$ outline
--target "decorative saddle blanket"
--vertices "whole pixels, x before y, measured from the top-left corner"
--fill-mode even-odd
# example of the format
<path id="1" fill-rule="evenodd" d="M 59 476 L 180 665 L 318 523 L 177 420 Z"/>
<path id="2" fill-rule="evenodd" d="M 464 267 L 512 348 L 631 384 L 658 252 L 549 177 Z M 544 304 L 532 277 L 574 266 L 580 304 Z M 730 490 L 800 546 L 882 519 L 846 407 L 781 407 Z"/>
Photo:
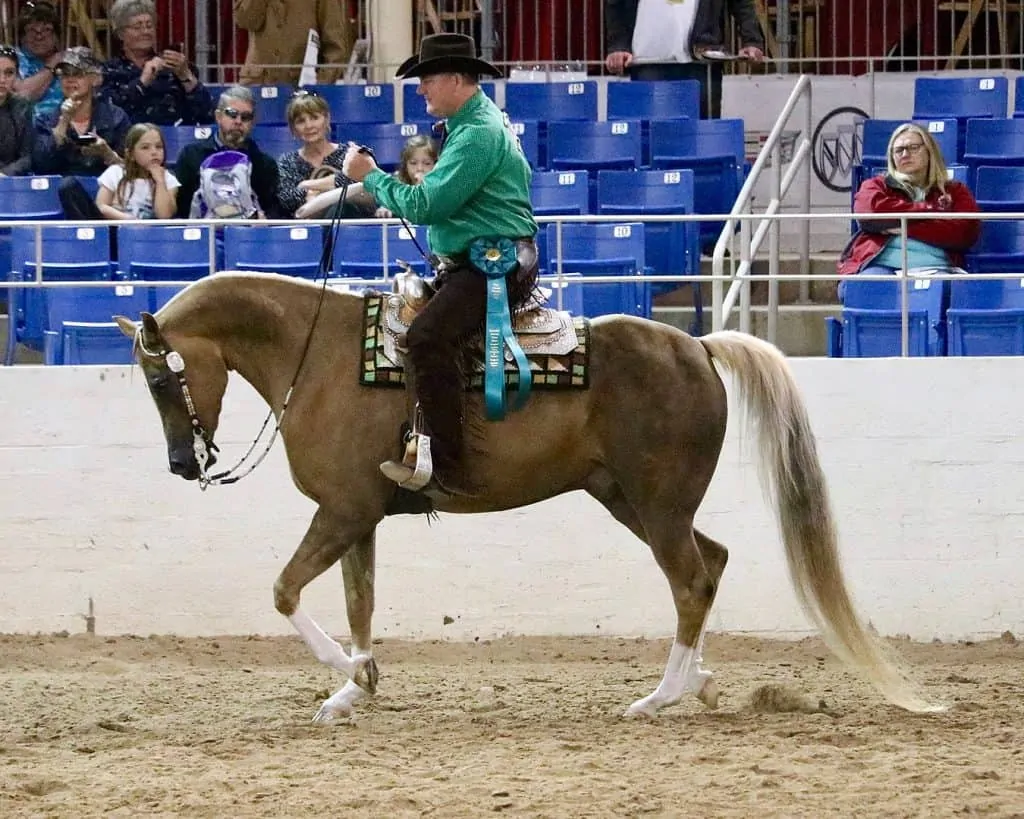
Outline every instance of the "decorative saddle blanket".
<path id="1" fill-rule="evenodd" d="M 533 388 L 548 389 L 586 389 L 589 385 L 589 322 L 584 318 L 574 318 L 567 313 L 539 306 L 532 306 L 514 314 L 513 323 L 517 339 L 530 364 Z M 404 359 L 398 338 L 406 333 L 417 312 L 398 294 L 367 293 L 364 297 L 363 338 L 363 351 L 359 383 L 370 386 L 404 387 L 405 383 Z M 516 387 L 519 381 L 519 374 L 510 351 L 506 347 L 504 356 L 506 387 Z M 472 389 L 482 389 L 484 370 L 481 357 L 470 374 L 469 384 Z"/>

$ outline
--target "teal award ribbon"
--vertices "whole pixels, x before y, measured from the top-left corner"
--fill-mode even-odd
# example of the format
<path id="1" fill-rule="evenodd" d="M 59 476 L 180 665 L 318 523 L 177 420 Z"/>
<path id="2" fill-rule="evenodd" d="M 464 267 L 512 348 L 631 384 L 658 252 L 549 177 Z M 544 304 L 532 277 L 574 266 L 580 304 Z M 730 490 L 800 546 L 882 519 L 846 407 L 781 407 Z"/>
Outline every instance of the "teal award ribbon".
<path id="1" fill-rule="evenodd" d="M 517 341 L 513 331 L 505 278 L 518 264 L 515 243 L 507 238 L 474 240 L 469 249 L 470 262 L 487 276 L 487 303 L 484 351 L 485 374 L 484 379 L 485 404 L 488 420 L 502 420 L 506 412 L 504 361 L 504 349 L 507 344 L 516 362 L 518 370 L 518 389 L 513 411 L 523 408 L 529 396 L 532 384 L 532 377 L 528 361 Z"/>

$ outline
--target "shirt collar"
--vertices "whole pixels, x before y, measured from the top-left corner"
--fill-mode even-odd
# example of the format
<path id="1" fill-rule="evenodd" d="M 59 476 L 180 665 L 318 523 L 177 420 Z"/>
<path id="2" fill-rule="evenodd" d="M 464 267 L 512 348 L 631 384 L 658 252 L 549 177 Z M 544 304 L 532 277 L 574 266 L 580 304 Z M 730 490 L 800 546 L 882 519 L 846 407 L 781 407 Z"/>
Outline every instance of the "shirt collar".
<path id="1" fill-rule="evenodd" d="M 480 109 L 484 104 L 485 96 L 482 89 L 478 88 L 474 95 L 469 98 L 454 114 L 447 118 L 448 130 L 450 131 L 459 125 L 471 119 Z"/>

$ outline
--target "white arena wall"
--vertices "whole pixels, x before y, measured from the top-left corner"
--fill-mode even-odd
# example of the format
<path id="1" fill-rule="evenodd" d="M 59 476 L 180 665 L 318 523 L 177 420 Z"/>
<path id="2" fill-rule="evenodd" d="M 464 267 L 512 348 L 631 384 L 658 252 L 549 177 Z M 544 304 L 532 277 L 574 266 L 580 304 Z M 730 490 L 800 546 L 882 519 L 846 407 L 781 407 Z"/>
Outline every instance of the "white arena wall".
<path id="1" fill-rule="evenodd" d="M 168 473 L 159 423 L 139 372 L 128 367 L 84 368 L 0 368 L 0 521 L 0 632 L 81 631 L 88 598 L 93 597 L 99 634 L 288 634 L 291 628 L 273 609 L 271 584 L 306 528 L 313 506 L 292 487 L 279 443 L 266 462 L 240 484 L 205 491 Z M 985 637 L 1024 629 L 1024 436 L 1020 435 L 1024 385 L 1024 359 L 849 360 L 795 359 L 791 365 L 807 400 L 838 516 L 845 567 L 860 609 L 879 631 L 923 640 Z M 670 635 L 674 620 L 667 586 L 646 548 L 585 495 L 577 493 L 520 510 L 483 516 L 445 516 L 431 526 L 421 517 L 388 518 L 378 535 L 377 636 L 406 638 L 481 639 L 510 634 Z M 761 499 L 749 441 L 739 441 L 735 410 L 719 469 L 698 519 L 699 527 L 731 548 L 731 560 L 710 625 L 712 630 L 795 637 L 810 628 L 794 601 L 771 513 Z M 219 439 L 225 466 L 242 454 L 264 418 L 265 407 L 247 384 L 235 379 L 229 388 Z M 332 570 L 309 587 L 303 603 L 333 633 L 347 635 L 339 570 Z"/>

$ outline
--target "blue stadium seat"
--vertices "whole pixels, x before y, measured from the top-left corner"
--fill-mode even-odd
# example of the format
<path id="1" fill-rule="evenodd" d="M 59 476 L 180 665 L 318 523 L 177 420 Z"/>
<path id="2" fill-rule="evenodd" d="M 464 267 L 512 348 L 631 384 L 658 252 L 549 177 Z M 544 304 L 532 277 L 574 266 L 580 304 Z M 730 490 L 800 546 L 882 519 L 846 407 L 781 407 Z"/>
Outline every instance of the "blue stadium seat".
<path id="1" fill-rule="evenodd" d="M 285 125 L 275 125 L 257 124 L 252 130 L 252 138 L 263 152 L 276 160 L 285 154 L 296 150 L 300 147 L 301 143 L 291 132 L 290 128 Z"/>
<path id="2" fill-rule="evenodd" d="M 901 356 L 902 320 L 902 283 L 862 279 L 852 276 L 844 281 L 843 310 L 841 320 L 841 356 L 846 357 L 897 357 Z M 948 282 L 924 278 L 908 281 L 908 306 L 909 352 L 911 356 L 945 356 L 946 336 L 944 312 L 948 298 Z M 826 319 L 827 325 L 835 323 L 837 319 Z"/>
<path id="3" fill-rule="evenodd" d="M 547 165 L 550 170 L 633 170 L 641 164 L 641 130 L 639 120 L 624 121 L 582 122 L 552 121 L 548 123 L 548 158 Z"/>
<path id="4" fill-rule="evenodd" d="M 607 88 L 607 119 L 612 120 L 640 119 L 643 151 L 642 161 L 645 166 L 650 164 L 650 120 L 700 119 L 700 83 L 695 80 L 674 81 L 635 81 L 609 82 Z"/>
<path id="5" fill-rule="evenodd" d="M 316 85 L 308 87 L 325 100 L 330 110 L 332 121 L 346 125 L 356 123 L 395 123 L 395 93 L 392 83 L 377 84 Z"/>
<path id="6" fill-rule="evenodd" d="M 508 82 L 505 86 L 505 110 L 513 121 L 534 121 L 538 123 L 539 167 L 550 168 L 547 147 L 548 123 L 552 121 L 581 120 L 596 122 L 598 118 L 597 95 L 597 84 L 595 80 L 571 82 Z"/>
<path id="7" fill-rule="evenodd" d="M 540 216 L 569 215 L 581 215 L 589 213 L 589 174 L 585 171 L 541 171 L 533 174 L 531 182 L 531 192 L 534 214 Z"/>
<path id="8" fill-rule="evenodd" d="M 104 365 L 133 364 L 132 341 L 124 336 L 119 327 L 113 322 L 87 322 L 69 321 L 63 323 L 61 331 L 46 331 L 45 363 L 50 364 L 77 365 Z"/>
<path id="9" fill-rule="evenodd" d="M 408 122 L 413 121 L 432 121 L 436 118 L 426 112 L 425 98 L 417 93 L 418 81 L 407 81 L 402 84 L 402 100 L 403 106 L 402 121 Z M 496 87 L 494 81 L 481 81 L 479 85 L 481 89 L 491 100 L 495 100 Z"/>
<path id="10" fill-rule="evenodd" d="M 211 229 L 207 226 L 126 226 L 117 228 L 118 258 L 117 266 L 122 278 L 127 280 L 166 281 L 180 281 L 197 280 L 215 271 L 216 267 L 211 265 Z M 149 312 L 156 312 L 182 288 L 155 286 L 148 289 L 152 292 Z"/>
<path id="11" fill-rule="evenodd" d="M 402 267 L 397 260 L 403 261 L 422 275 L 426 275 L 426 264 L 414 240 L 428 253 L 426 229 L 412 226 L 411 233 L 402 225 L 387 225 L 387 248 L 385 252 L 383 225 L 347 225 L 342 222 L 337 233 L 337 242 L 334 253 L 334 275 L 371 281 L 381 281 L 384 277 L 384 258 L 388 260 L 387 269 L 388 275 L 400 272 Z"/>
<path id="12" fill-rule="evenodd" d="M 600 171 L 597 178 L 597 213 L 627 215 L 681 215 L 694 213 L 694 176 L 692 170 L 647 170 L 643 171 Z M 648 222 L 644 224 L 646 262 L 648 271 L 658 275 L 689 275 L 699 273 L 699 225 L 695 222 Z M 653 295 L 677 289 L 680 283 L 651 283 Z"/>
<path id="13" fill-rule="evenodd" d="M 982 165 L 999 166 L 1024 166 L 1024 119 L 970 119 L 967 124 L 964 160 L 971 170 L 972 188 L 976 178 L 977 168 Z"/>
<path id="14" fill-rule="evenodd" d="M 1014 106 L 1013 117 L 1024 117 L 1024 81 L 1024 76 L 1019 76 L 1015 79 L 1014 86 Z"/>
<path id="15" fill-rule="evenodd" d="M 906 120 L 872 119 L 863 120 L 860 164 L 868 166 L 887 166 L 887 147 L 893 131 L 899 126 L 905 124 Z M 958 124 L 956 118 L 945 118 L 930 120 L 915 120 L 916 124 L 926 128 L 936 141 L 947 165 L 957 163 L 963 155 L 958 140 Z"/>
<path id="16" fill-rule="evenodd" d="M 597 120 L 597 82 L 593 80 L 569 82 L 508 82 L 505 87 L 505 108 L 511 119 L 544 121 L 567 120 Z"/>
<path id="17" fill-rule="evenodd" d="M 213 128 L 209 126 L 162 126 L 161 131 L 163 135 L 165 148 L 165 165 L 173 169 L 183 148 L 191 143 L 208 138 L 213 132 Z"/>
<path id="18" fill-rule="evenodd" d="M 1024 166 L 1010 167 L 999 167 L 983 165 L 978 167 L 973 191 L 979 208 L 985 212 L 1024 212 Z"/>
<path id="19" fill-rule="evenodd" d="M 629 276 L 642 275 L 646 265 L 644 240 L 644 225 L 640 223 L 612 223 L 592 224 L 573 223 L 562 225 L 562 265 L 558 265 L 558 225 L 552 224 L 547 225 L 548 274 L 583 274 L 583 313 L 590 317 L 618 313 L 649 317 L 651 313 L 650 290 L 647 283 L 635 280 L 618 283 L 586 283 L 587 276 Z"/>
<path id="20" fill-rule="evenodd" d="M 700 118 L 700 83 L 695 80 L 674 81 L 625 81 L 608 83 L 607 119 L 638 119 L 642 120 Z"/>
<path id="21" fill-rule="evenodd" d="M 1014 273 L 1024 271 L 1024 220 L 984 220 L 982 224 L 981 235 L 979 241 L 966 256 L 966 266 L 970 271 L 978 273 Z"/>
<path id="22" fill-rule="evenodd" d="M 585 171 L 540 171 L 533 174 L 531 182 L 531 198 L 535 216 L 583 215 L 590 213 L 590 197 L 589 174 Z M 539 268 L 543 274 L 547 269 L 547 232 L 541 227 L 536 236 Z"/>
<path id="23" fill-rule="evenodd" d="M 1009 85 L 1006 77 L 919 77 L 915 80 L 914 95 L 913 120 L 953 118 L 958 120 L 959 145 L 965 145 L 966 122 L 972 118 L 1005 118 L 1008 114 L 1008 99 Z"/>
<path id="24" fill-rule="evenodd" d="M 276 273 L 311 278 L 317 277 L 324 245 L 323 229 L 319 225 L 301 226 L 275 225 L 230 225 L 224 228 L 225 269 Z"/>
<path id="25" fill-rule="evenodd" d="M 730 212 L 739 192 L 745 159 L 744 128 L 742 119 L 723 119 L 719 120 L 682 120 L 670 121 L 656 120 L 651 122 L 651 164 L 654 169 L 691 169 L 694 173 L 695 210 L 701 214 L 724 214 Z M 700 243 L 706 247 L 714 244 L 724 226 L 724 222 L 700 222 Z"/>
<path id="26" fill-rule="evenodd" d="M 402 151 L 409 138 L 419 135 L 433 136 L 427 123 L 408 122 L 404 123 L 346 123 L 336 126 L 336 140 L 343 143 L 349 141 L 370 147 L 374 152 L 377 164 L 382 168 L 390 172 L 396 170 L 400 164 Z"/>
<path id="27" fill-rule="evenodd" d="M 41 272 L 44 281 L 99 281 L 112 279 L 109 230 L 106 226 L 86 227 L 42 226 L 41 231 Z M 32 349 L 43 350 L 47 311 L 47 294 L 52 289 L 39 289 L 11 288 L 8 297 L 8 333 L 5 363 L 12 364 L 18 342 Z M 16 280 L 31 281 L 36 279 L 36 228 L 26 226 L 13 228 L 11 240 L 11 277 Z"/>
<path id="28" fill-rule="evenodd" d="M 526 158 L 532 169 L 537 170 L 542 168 L 540 154 L 539 122 L 534 121 L 511 121 L 512 128 L 517 135 Z"/>
<path id="29" fill-rule="evenodd" d="M 257 125 L 287 125 L 286 110 L 295 89 L 287 85 L 258 85 L 251 87 L 255 100 L 255 121 Z"/>
<path id="30" fill-rule="evenodd" d="M 33 176 L 11 177 L 0 177 L 0 221 L 34 221 L 55 220 L 63 218 L 63 211 L 58 195 L 58 188 L 61 180 L 60 176 Z"/>
<path id="31" fill-rule="evenodd" d="M 63 218 L 63 211 L 58 195 L 58 187 L 62 178 L 58 176 L 41 176 L 13 177 L 0 177 L 0 221 L 35 221 L 58 220 Z M 11 239 L 10 228 L 1 228 L 0 233 L 0 269 L 5 275 L 11 268 Z"/>
<path id="32" fill-rule="evenodd" d="M 131 341 L 123 336 L 112 321 L 114 314 L 135 318 L 143 311 L 152 311 L 151 288 L 141 288 L 126 283 L 115 287 L 66 288 L 52 288 L 45 291 L 46 313 L 44 336 L 44 360 L 46 364 L 131 364 Z M 114 335 L 114 329 L 121 337 L 119 343 Z"/>
<path id="33" fill-rule="evenodd" d="M 949 308 L 947 318 L 950 356 L 1024 356 L 1024 280 L 1019 277 L 1003 280 L 962 278 L 951 281 Z"/>

